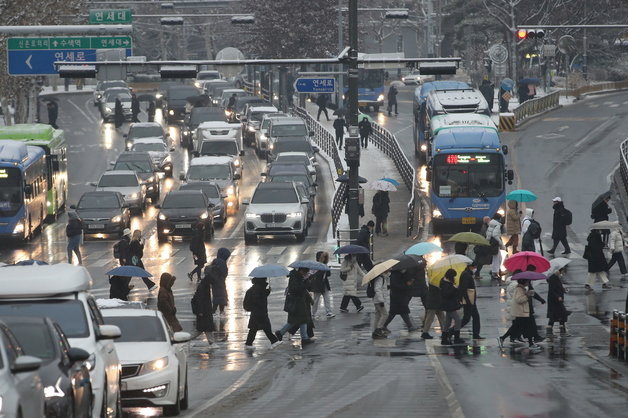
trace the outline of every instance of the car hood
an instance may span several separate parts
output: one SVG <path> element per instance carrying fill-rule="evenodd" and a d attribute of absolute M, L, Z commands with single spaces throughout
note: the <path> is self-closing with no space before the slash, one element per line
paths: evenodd
<path fill-rule="evenodd" d="M 154 175 L 154 173 L 152 172 L 136 172 L 137 176 L 142 180 L 145 180 Z"/>
<path fill-rule="evenodd" d="M 252 203 L 248 206 L 247 212 L 252 213 L 274 213 L 272 212 L 281 213 L 286 213 L 295 212 L 301 210 L 301 203 L 283 203 L 261 204 L 256 204 Z"/>
<path fill-rule="evenodd" d="M 180 217 L 198 217 L 208 209 L 204 208 L 174 208 L 170 209 L 166 208 L 162 208 L 160 212 L 169 218 L 177 219 L 175 218 Z"/>
<path fill-rule="evenodd" d="M 132 187 L 98 187 L 97 186 L 96 191 L 110 191 L 119 192 L 123 195 L 128 195 L 132 193 L 139 193 L 140 191 L 140 187 L 138 186 L 134 186 Z"/>
<path fill-rule="evenodd" d="M 186 182 L 191 183 L 197 183 L 210 182 L 214 183 L 219 186 L 221 190 L 223 190 L 233 184 L 231 180 L 227 179 L 218 179 L 202 180 L 198 180 L 190 179 Z"/>
<path fill-rule="evenodd" d="M 208 198 L 208 201 L 215 206 L 223 205 L 224 203 L 223 199 L 221 198 Z"/>
<path fill-rule="evenodd" d="M 121 364 L 134 364 L 143 363 L 158 359 L 167 356 L 171 347 L 170 343 L 166 341 L 162 342 L 127 342 L 115 343 L 115 347 Z M 141 349 L 137 348 L 141 345 Z"/>
<path fill-rule="evenodd" d="M 153 161 L 161 161 L 166 158 L 166 156 L 169 154 L 165 152 L 153 151 L 148 151 L 148 152 L 150 156 Z"/>
<path fill-rule="evenodd" d="M 187 104 L 187 100 L 185 99 L 168 99 L 167 102 L 169 107 L 183 107 Z"/>
<path fill-rule="evenodd" d="M 118 208 L 114 209 L 77 209 L 76 212 L 81 219 L 90 218 L 110 218 L 119 215 L 122 211 Z"/>

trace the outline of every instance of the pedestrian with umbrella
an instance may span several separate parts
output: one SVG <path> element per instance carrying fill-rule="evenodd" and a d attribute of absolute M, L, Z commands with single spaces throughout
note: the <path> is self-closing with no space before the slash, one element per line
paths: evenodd
<path fill-rule="evenodd" d="M 128 296 L 130 292 L 129 284 L 132 278 L 128 276 L 123 276 L 113 275 L 109 277 L 110 288 L 109 297 L 111 299 L 119 299 L 123 301 L 128 301 Z"/>
<path fill-rule="evenodd" d="M 622 229 L 618 221 L 612 222 L 614 226 L 610 231 L 608 242 L 608 246 L 612 255 L 607 267 L 607 274 L 616 262 L 618 264 L 622 275 L 622 279 L 626 278 L 628 272 L 627 271 L 623 254 L 625 246 Z"/>
<path fill-rule="evenodd" d="M 140 107 L 140 103 L 135 93 L 132 93 L 131 98 L 131 104 L 132 122 L 140 122 L 138 118 L 138 116 L 141 112 Z"/>
<path fill-rule="evenodd" d="M 170 327 L 173 332 L 178 332 L 183 330 L 176 316 L 177 311 L 172 287 L 176 281 L 176 277 L 164 271 L 161 276 L 158 296 L 157 301 L 157 307 Z"/>
<path fill-rule="evenodd" d="M 372 208 L 372 212 L 376 219 L 375 231 L 376 235 L 382 234 L 384 236 L 388 236 L 387 220 L 388 214 L 390 211 L 390 199 L 387 191 L 379 190 L 373 197 Z"/>
<path fill-rule="evenodd" d="M 373 292 L 373 302 L 375 310 L 374 319 L 374 330 L 372 334 L 372 339 L 379 339 L 386 338 L 390 331 L 386 328 L 385 323 L 388 317 L 388 312 L 385 303 L 385 293 L 388 287 L 388 279 L 386 275 L 382 274 L 376 277 L 369 285 L 371 285 Z M 367 289 L 367 297 L 368 295 L 368 287 Z"/>
<path fill-rule="evenodd" d="M 472 263 L 466 268 L 460 276 L 460 287 L 459 285 L 463 310 L 463 316 L 461 321 L 460 328 L 464 328 L 466 324 L 468 324 L 471 319 L 473 320 L 472 327 L 472 331 L 473 339 L 480 340 L 485 338 L 480 336 L 480 319 L 479 312 L 477 308 L 477 298 L 476 287 L 474 279 L 474 274 L 476 267 L 475 263 Z"/>
<path fill-rule="evenodd" d="M 115 100 L 114 111 L 114 122 L 116 129 L 121 127 L 125 121 L 125 117 L 123 111 L 122 103 L 118 97 L 117 96 Z"/>
<path fill-rule="evenodd" d="M 477 266 L 475 273 L 474 278 L 478 280 L 481 278 L 480 274 L 483 267 L 485 265 L 491 264 L 492 260 L 492 248 L 489 242 L 486 238 L 486 234 L 491 218 L 487 216 L 483 217 L 482 225 L 478 234 L 485 240 L 486 244 L 474 244 L 473 253 L 474 251 L 474 262 Z"/>
<path fill-rule="evenodd" d="M 271 344 L 271 349 L 282 343 L 273 333 L 270 320 L 268 314 L 268 297 L 272 288 L 268 285 L 266 277 L 252 277 L 252 286 L 246 292 L 243 301 L 243 309 L 250 313 L 248 324 L 249 329 L 245 343 L 245 349 L 252 350 L 257 331 L 262 330 L 265 334 Z"/>
<path fill-rule="evenodd" d="M 564 287 L 561 279 L 564 274 L 564 267 L 551 272 L 547 280 L 548 285 L 547 308 L 547 312 L 548 324 L 546 328 L 546 335 L 550 335 L 553 334 L 553 327 L 555 322 L 559 322 L 560 330 L 561 335 L 566 336 L 567 332 L 566 327 L 566 323 L 571 312 L 565 308 L 564 299 L 567 289 Z"/>
<path fill-rule="evenodd" d="M 289 280 L 287 290 L 284 306 L 284 311 L 288 313 L 288 319 L 286 324 L 279 330 L 274 333 L 279 341 L 282 341 L 283 335 L 296 325 L 299 328 L 302 346 L 306 344 L 314 342 L 308 333 L 307 326 L 312 321 L 310 308 L 312 301 L 306 286 L 305 281 L 309 274 L 310 269 L 301 267 L 291 270 L 288 276 Z"/>
<path fill-rule="evenodd" d="M 311 275 L 309 280 L 310 290 L 313 294 L 313 304 L 311 310 L 312 316 L 315 317 L 318 309 L 321 297 L 323 298 L 324 306 L 326 311 L 326 315 L 329 319 L 335 317 L 332 307 L 330 297 L 331 289 L 329 279 L 331 271 L 317 270 Z M 317 251 L 315 260 L 326 265 L 329 263 L 329 253 L 324 251 Z"/>
<path fill-rule="evenodd" d="M 610 191 L 604 193 L 597 198 L 592 204 L 591 217 L 594 223 L 596 223 L 609 220 L 609 215 L 612 211 L 608 204 L 611 198 L 611 194 Z M 602 239 L 605 244 L 608 242 L 610 231 L 609 229 L 602 229 L 601 232 Z"/>
<path fill-rule="evenodd" d="M 498 343 L 501 348 L 505 339 L 512 335 L 517 336 L 522 334 L 528 341 L 530 352 L 536 353 L 541 351 L 541 347 L 536 344 L 533 339 L 534 335 L 530 322 L 529 298 L 533 296 L 535 292 L 527 288 L 531 280 L 525 278 L 530 276 L 533 272 L 523 272 L 513 275 L 512 279 L 517 281 L 517 285 L 514 291 L 511 301 L 511 314 L 514 319 L 511 326 L 504 335 L 498 337 Z"/>
<path fill-rule="evenodd" d="M 361 121 L 360 121 L 358 125 L 359 128 L 360 140 L 361 145 L 365 150 L 368 146 L 368 137 L 372 134 L 373 130 L 370 122 L 367 117 L 363 117 Z"/>
<path fill-rule="evenodd" d="M 587 290 L 591 290 L 597 278 L 601 279 L 603 289 L 609 289 L 612 287 L 608 280 L 606 272 L 608 269 L 606 258 L 603 251 L 604 246 L 599 229 L 593 229 L 589 234 L 587 238 L 587 244 L 585 248 L 583 256 L 588 262 L 588 277 L 587 282 L 584 286 Z"/>
<path fill-rule="evenodd" d="M 386 320 L 383 327 L 386 330 L 388 326 L 397 315 L 401 317 L 407 327 L 410 333 L 419 329 L 412 322 L 410 318 L 410 311 L 409 306 L 412 296 L 412 289 L 414 278 L 411 274 L 406 274 L 406 268 L 393 270 L 390 275 L 390 309 Z"/>
<path fill-rule="evenodd" d="M 135 230 L 132 235 L 131 240 L 129 244 L 129 250 L 131 265 L 139 267 L 144 269 L 144 265 L 142 259 L 143 256 L 144 242 L 141 235 L 141 230 Z M 141 276 L 141 278 L 144 283 L 149 291 L 153 291 L 157 289 L 157 285 L 151 280 L 147 277 Z"/>
<path fill-rule="evenodd" d="M 372 235 L 375 224 L 371 219 L 366 224 L 362 226 L 358 234 L 356 245 L 362 247 L 368 251 L 359 253 L 356 254 L 358 264 L 367 272 L 368 272 L 373 268 L 373 264 L 370 255 L 370 251 L 372 239 Z"/>
<path fill-rule="evenodd" d="M 512 247 L 512 254 L 516 254 L 518 251 L 518 247 L 519 235 L 521 232 L 521 213 L 518 207 L 517 201 L 513 200 L 509 200 L 507 203 L 508 209 L 506 213 L 506 234 L 511 236 L 505 244 L 506 247 Z"/>
<path fill-rule="evenodd" d="M 526 213 L 522 221 L 521 231 L 522 239 L 521 251 L 530 251 L 537 252 L 543 255 L 543 251 L 541 237 L 542 229 L 540 224 L 534 218 L 534 209 L 530 208 L 526 208 Z"/>
<path fill-rule="evenodd" d="M 558 196 L 552 199 L 554 212 L 553 217 L 553 228 L 552 233 L 553 245 L 551 249 L 546 251 L 553 256 L 559 242 L 563 245 L 564 248 L 563 255 L 567 255 L 571 253 L 568 241 L 567 240 L 567 226 L 571 225 L 572 221 L 572 213 L 564 207 L 564 203 L 561 197 Z"/>
<path fill-rule="evenodd" d="M 453 344 L 462 344 L 465 342 L 460 336 L 461 320 L 458 311 L 461 307 L 460 300 L 460 293 L 454 283 L 457 273 L 453 268 L 446 271 L 439 285 L 441 293 L 442 309 L 445 313 L 445 322 L 442 330 L 441 345 L 452 345 L 451 337 L 454 337 Z"/>
<path fill-rule="evenodd" d="M 490 219 L 489 217 L 484 217 L 483 222 L 483 227 L 484 231 L 480 234 L 472 232 L 462 232 L 454 235 L 447 241 L 458 244 L 473 245 L 474 261 L 474 265 L 476 266 L 474 278 L 479 279 L 479 270 L 483 264 L 487 264 L 491 262 L 490 247 L 489 241 L 484 237 L 486 233 L 486 228 Z M 466 255 L 467 249 L 461 246 L 455 247 L 455 253 L 458 254 Z"/>
<path fill-rule="evenodd" d="M 348 307 L 349 301 L 352 301 L 356 308 L 357 312 L 361 312 L 364 308 L 359 297 L 357 295 L 357 286 L 358 280 L 361 281 L 364 273 L 358 264 L 355 256 L 351 254 L 346 254 L 340 268 L 340 278 L 343 282 L 343 296 L 340 307 L 340 312 L 344 313 L 348 313 Z"/>

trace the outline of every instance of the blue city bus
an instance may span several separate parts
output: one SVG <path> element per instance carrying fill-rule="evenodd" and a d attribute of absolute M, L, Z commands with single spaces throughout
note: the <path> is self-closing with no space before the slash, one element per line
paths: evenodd
<path fill-rule="evenodd" d="M 360 68 L 358 71 L 358 104 L 359 108 L 368 111 L 369 108 L 372 108 L 374 112 L 378 112 L 380 107 L 383 107 L 386 99 L 384 82 L 385 80 L 383 69 L 368 69 Z M 344 93 L 343 98 L 346 104 L 348 92 L 348 77 L 344 77 Z"/>
<path fill-rule="evenodd" d="M 415 155 L 419 158 L 421 163 L 426 163 L 426 155 L 429 145 L 426 140 L 426 132 L 429 128 L 429 115 L 427 115 L 425 103 L 429 92 L 433 90 L 454 90 L 469 89 L 470 87 L 467 83 L 459 81 L 447 80 L 436 80 L 438 81 L 427 82 L 415 89 L 413 104 L 413 111 L 415 122 L 413 134 L 413 138 L 415 146 Z"/>
<path fill-rule="evenodd" d="M 428 179 L 430 186 L 432 221 L 435 233 L 446 227 L 456 230 L 476 230 L 480 228 L 484 216 L 492 216 L 497 212 L 503 213 L 505 198 L 505 183 L 512 183 L 513 174 L 512 170 L 507 170 L 504 156 L 508 150 L 506 146 L 502 146 L 497 130 L 493 128 L 483 127 L 453 127 L 441 129 L 432 140 L 432 158 L 428 165 Z"/>
<path fill-rule="evenodd" d="M 36 230 L 41 227 L 47 214 L 46 205 L 48 186 L 46 152 L 39 146 L 28 146 L 21 142 L 10 140 L 0 140 L 0 237 L 27 240 L 31 238 Z"/>

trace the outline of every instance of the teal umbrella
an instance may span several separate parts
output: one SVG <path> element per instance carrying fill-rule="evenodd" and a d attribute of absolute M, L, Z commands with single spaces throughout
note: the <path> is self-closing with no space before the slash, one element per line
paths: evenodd
<path fill-rule="evenodd" d="M 529 202 L 537 200 L 537 196 L 533 192 L 526 190 L 522 189 L 518 189 L 510 192 L 506 195 L 506 199 L 515 201 L 520 202 Z"/>
<path fill-rule="evenodd" d="M 412 246 L 405 251 L 405 255 L 415 255 L 422 256 L 431 253 L 438 252 L 442 252 L 443 250 L 442 248 L 430 242 L 421 242 Z"/>

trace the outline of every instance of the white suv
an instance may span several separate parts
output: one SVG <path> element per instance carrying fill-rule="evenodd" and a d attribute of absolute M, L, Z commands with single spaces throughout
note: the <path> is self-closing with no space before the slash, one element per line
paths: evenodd
<path fill-rule="evenodd" d="M 188 332 L 172 332 L 159 311 L 148 309 L 135 309 L 126 307 L 102 309 L 105 323 L 118 326 L 122 330 L 122 334 L 115 344 L 122 366 L 122 381 L 121 386 L 122 400 L 123 406 L 141 407 L 162 406 L 164 415 L 178 415 L 180 411 L 188 408 L 188 378 L 187 355 L 182 344 L 192 339 Z"/>
<path fill-rule="evenodd" d="M 301 197 L 292 182 L 281 182 L 277 183 L 266 182 L 258 184 L 251 200 L 245 199 L 242 204 L 248 205 L 245 215 L 244 239 L 246 244 L 255 242 L 260 235 L 295 235 L 297 240 L 302 242 L 308 234 L 308 208 L 309 200 Z"/>
<path fill-rule="evenodd" d="M 8 266 L 3 267 L 0 276 L 0 316 L 20 316 L 49 317 L 60 325 L 71 346 L 81 348 L 91 354 L 87 362 L 94 396 L 93 417 L 122 417 L 120 390 L 120 366 L 118 356 L 112 340 L 121 336 L 121 331 L 117 326 L 105 325 L 100 310 L 88 292 L 93 280 L 85 267 L 66 264 L 54 265 Z"/>

